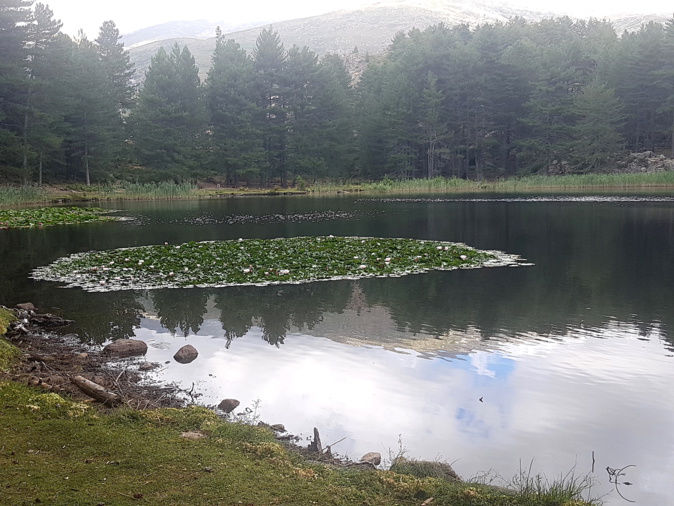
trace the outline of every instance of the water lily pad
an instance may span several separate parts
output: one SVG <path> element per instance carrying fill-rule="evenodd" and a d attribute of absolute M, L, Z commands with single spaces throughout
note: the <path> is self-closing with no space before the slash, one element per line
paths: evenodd
<path fill-rule="evenodd" d="M 88 223 L 98 221 L 110 221 L 116 218 L 102 215 L 111 211 L 98 208 L 62 207 L 45 207 L 41 208 L 14 210 L 12 209 L 0 209 L 0 228 L 21 228 L 40 227 L 56 225 Z"/>
<path fill-rule="evenodd" d="M 397 276 L 436 270 L 514 265 L 522 265 L 520 257 L 496 251 L 482 251 L 457 243 L 403 239 L 328 236 L 225 241 L 191 242 L 178 245 L 156 245 L 76 254 L 61 258 L 49 265 L 35 269 L 31 277 L 35 279 L 64 282 L 67 287 L 81 287 L 88 291 L 105 291 L 175 287 L 217 287 L 239 285 L 262 285 L 284 283 L 299 283 L 326 280 Z"/>

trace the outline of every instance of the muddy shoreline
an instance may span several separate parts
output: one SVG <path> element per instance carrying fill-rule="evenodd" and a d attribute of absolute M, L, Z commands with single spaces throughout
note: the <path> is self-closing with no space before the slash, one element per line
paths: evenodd
<path fill-rule="evenodd" d="M 80 376 L 118 394 L 124 404 L 134 409 L 143 409 L 173 407 L 185 407 L 188 403 L 182 390 L 176 385 L 167 385 L 149 382 L 141 367 L 149 370 L 160 365 L 147 363 L 144 357 L 116 357 L 104 354 L 102 346 L 83 343 L 77 335 L 67 332 L 67 327 L 75 322 L 47 313 L 39 313 L 28 303 L 17 309 L 5 308 L 16 316 L 17 320 L 9 325 L 5 338 L 24 353 L 19 364 L 3 375 L 12 380 L 88 402 L 96 402 L 72 383 L 71 377 Z M 103 403 L 97 402 L 103 409 L 110 408 Z"/>

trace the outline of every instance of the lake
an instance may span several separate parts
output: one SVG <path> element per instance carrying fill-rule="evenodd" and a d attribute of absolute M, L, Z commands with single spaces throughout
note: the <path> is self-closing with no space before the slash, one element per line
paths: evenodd
<path fill-rule="evenodd" d="M 148 360 L 164 364 L 152 379 L 178 382 L 204 405 L 214 405 L 224 398 L 235 398 L 255 416 L 307 438 L 317 426 L 324 444 L 336 443 L 333 451 L 357 459 L 368 451 L 379 451 L 385 459 L 405 448 L 409 457 L 448 460 L 462 477 L 487 476 L 511 479 L 520 469 L 553 479 L 571 472 L 595 480 L 589 495 L 603 498 L 605 504 L 671 505 L 674 485 L 674 198 L 661 195 L 609 195 L 541 197 L 459 196 L 376 197 L 349 194 L 331 198 L 293 197 L 238 198 L 166 202 L 124 202 L 104 205 L 131 219 L 119 222 L 27 230 L 0 230 L 0 301 L 6 305 L 30 301 L 41 309 L 78 321 L 71 329 L 93 343 L 106 343 L 110 338 L 133 337 L 149 343 Z M 438 272 L 395 278 L 331 281 L 306 284 L 90 293 L 28 278 L 32 270 L 73 252 L 189 241 L 329 235 L 399 237 L 461 242 L 480 249 L 499 250 L 525 257 L 533 266 Z M 171 357 L 186 342 L 196 346 L 200 356 L 190 364 L 178 364 Z M 617 487 L 606 469 L 625 469 Z"/>

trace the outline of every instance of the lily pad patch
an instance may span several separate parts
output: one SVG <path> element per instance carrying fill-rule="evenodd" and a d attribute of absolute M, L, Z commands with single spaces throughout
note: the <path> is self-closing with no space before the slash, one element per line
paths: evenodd
<path fill-rule="evenodd" d="M 169 244 L 80 253 L 61 258 L 49 265 L 35 269 L 31 275 L 33 279 L 63 282 L 68 287 L 80 287 L 88 291 L 105 291 L 189 287 L 218 287 L 240 285 L 261 285 L 370 277 L 400 276 L 435 270 L 447 270 L 497 266 L 522 265 L 520 257 L 496 251 L 482 251 L 457 243 L 403 239 L 328 236 L 224 241 L 191 242 L 178 245 Z"/>
<path fill-rule="evenodd" d="M 107 221 L 115 220 L 115 218 L 102 215 L 111 211 L 99 208 L 63 207 L 42 207 L 44 208 L 24 209 L 19 210 L 9 209 L 0 209 L 0 229 L 5 228 L 21 228 L 42 227 L 56 225 L 90 223 L 90 222 Z"/>

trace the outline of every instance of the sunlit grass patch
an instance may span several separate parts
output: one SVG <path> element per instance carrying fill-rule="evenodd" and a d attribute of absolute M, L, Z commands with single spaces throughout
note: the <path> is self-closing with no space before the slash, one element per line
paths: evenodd
<path fill-rule="evenodd" d="M 168 244 L 83 253 L 61 258 L 48 266 L 35 269 L 31 275 L 35 279 L 65 282 L 70 287 L 81 287 L 89 291 L 109 291 L 131 289 L 149 289 L 167 287 L 211 287 L 241 285 L 262 285 L 284 283 L 300 283 L 324 280 L 398 276 L 436 270 L 448 270 L 489 266 L 518 265 L 519 257 L 494 251 L 480 251 L 463 244 L 407 239 L 346 237 L 305 237 L 208 242 L 193 242 L 177 245 Z"/>
<path fill-rule="evenodd" d="M 74 224 L 86 223 L 100 221 L 110 221 L 115 219 L 112 217 L 102 215 L 110 211 L 99 208 L 61 207 L 42 207 L 44 208 L 24 209 L 18 210 L 8 209 L 0 210 L 0 229 L 5 228 L 21 228 L 42 227 L 55 225 Z"/>

